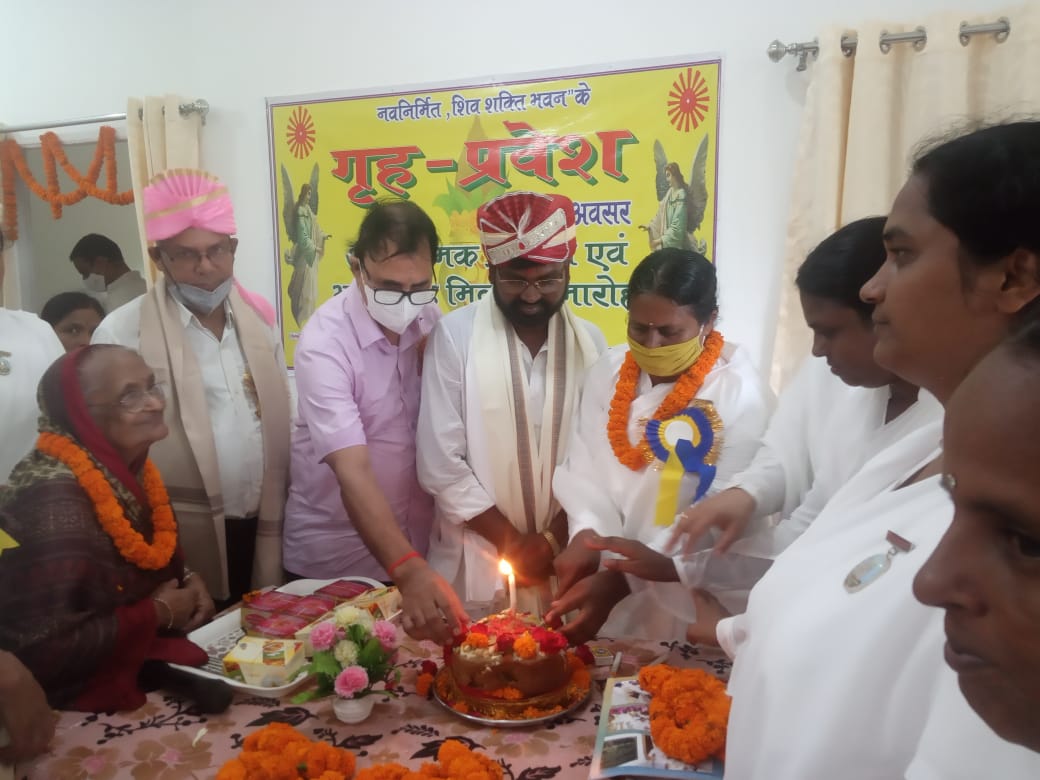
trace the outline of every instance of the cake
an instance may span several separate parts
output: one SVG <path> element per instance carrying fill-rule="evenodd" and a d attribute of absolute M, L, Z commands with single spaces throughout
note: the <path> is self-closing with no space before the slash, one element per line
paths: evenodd
<path fill-rule="evenodd" d="M 483 619 L 471 625 L 462 640 L 447 652 L 439 693 L 456 708 L 494 718 L 516 718 L 535 713 L 559 711 L 573 702 L 576 692 L 573 685 L 576 666 L 585 667 L 567 652 L 568 641 L 562 634 L 545 626 L 530 614 L 503 612 Z"/>

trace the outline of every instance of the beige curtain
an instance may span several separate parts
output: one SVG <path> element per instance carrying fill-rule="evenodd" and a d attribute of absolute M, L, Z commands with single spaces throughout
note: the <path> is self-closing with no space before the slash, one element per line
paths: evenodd
<path fill-rule="evenodd" d="M 144 230 L 142 190 L 154 175 L 169 168 L 200 168 L 200 134 L 203 117 L 195 111 L 182 116 L 179 105 L 190 102 L 177 95 L 167 95 L 162 97 L 129 98 L 127 110 L 127 132 L 132 184 L 135 196 L 135 207 L 144 255 L 147 259 L 147 243 L 144 238 Z M 146 261 L 145 266 L 148 271 L 145 275 L 150 288 L 154 279 L 155 269 L 153 264 Z"/>
<path fill-rule="evenodd" d="M 988 122 L 1040 112 L 1040 7 L 1022 7 L 975 17 L 956 12 L 916 20 L 911 26 L 870 22 L 856 30 L 830 29 L 819 35 L 820 55 L 808 70 L 810 80 L 796 164 L 782 278 L 781 300 L 771 376 L 773 387 L 779 390 L 811 349 L 811 335 L 804 323 L 793 282 L 798 266 L 817 243 L 843 224 L 862 217 L 885 214 L 905 179 L 914 148 L 921 142 L 979 121 Z M 963 46 L 959 38 L 961 21 L 976 24 L 996 21 L 1001 15 L 1009 18 L 1012 32 L 1002 44 L 990 35 L 975 35 Z M 894 43 L 886 54 L 878 45 L 881 32 L 908 32 L 919 24 L 927 30 L 927 42 L 919 51 L 910 43 Z M 859 43 L 854 57 L 844 57 L 840 45 L 841 34 L 855 32 Z"/>

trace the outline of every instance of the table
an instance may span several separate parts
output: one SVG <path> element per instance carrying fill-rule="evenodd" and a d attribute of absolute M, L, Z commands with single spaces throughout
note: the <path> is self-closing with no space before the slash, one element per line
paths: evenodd
<path fill-rule="evenodd" d="M 356 753 L 359 768 L 392 760 L 417 769 L 423 762 L 434 760 L 439 746 L 446 738 L 460 739 L 472 748 L 492 756 L 502 764 L 505 780 L 587 779 L 601 702 L 602 682 L 594 682 L 589 704 L 575 713 L 544 726 L 513 729 L 475 727 L 443 709 L 437 702 L 419 697 L 413 689 L 420 662 L 427 657 L 438 661 L 442 650 L 434 644 L 407 639 L 402 645 L 402 696 L 378 701 L 371 717 L 359 725 L 346 725 L 334 718 L 330 699 L 295 706 L 291 701 L 238 695 L 230 708 L 221 715 L 200 715 L 189 703 L 161 692 L 150 693 L 145 705 L 133 712 L 109 714 L 62 713 L 51 753 L 16 769 L 17 779 L 70 780 L 179 780 L 213 778 L 221 765 L 238 753 L 245 735 L 272 721 L 289 722 L 309 738 L 325 740 Z M 663 662 L 678 666 L 703 668 L 725 680 L 730 664 L 720 652 L 682 643 L 600 639 L 594 643 L 623 654 L 619 675 L 633 674 L 644 664 Z M 609 670 L 604 666 L 595 670 L 593 678 L 605 679 Z"/>

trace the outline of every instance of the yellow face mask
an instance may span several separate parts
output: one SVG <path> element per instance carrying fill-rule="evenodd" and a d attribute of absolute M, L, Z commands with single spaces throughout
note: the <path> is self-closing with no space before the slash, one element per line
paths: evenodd
<path fill-rule="evenodd" d="M 646 348 L 629 337 L 628 342 L 632 355 L 640 369 L 652 376 L 659 377 L 670 377 L 679 375 L 691 367 L 703 351 L 703 341 L 699 334 L 690 340 L 670 345 L 652 348 Z"/>

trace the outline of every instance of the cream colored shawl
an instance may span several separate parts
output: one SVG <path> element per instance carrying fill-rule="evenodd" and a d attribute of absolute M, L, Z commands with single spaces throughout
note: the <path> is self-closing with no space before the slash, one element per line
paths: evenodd
<path fill-rule="evenodd" d="M 181 544 L 189 567 L 200 573 L 215 598 L 221 599 L 229 597 L 223 501 L 215 446 L 200 368 L 185 338 L 178 305 L 166 292 L 165 279 L 161 276 L 142 302 L 140 326 L 140 352 L 159 380 L 167 383 L 170 388 L 165 417 L 170 436 L 152 447 L 150 453 L 164 478 L 178 522 Z M 286 376 L 272 347 L 266 324 L 233 288 L 228 298 L 240 347 L 257 390 L 264 454 L 264 467 L 256 548 L 253 567 L 253 588 L 282 582 L 281 550 L 283 516 L 287 491 L 291 410 Z"/>
<path fill-rule="evenodd" d="M 520 350 L 526 349 L 489 293 L 478 304 L 468 359 L 475 365 L 484 427 L 487 433 L 494 496 L 497 507 L 521 533 L 537 533 L 546 529 L 560 508 L 552 494 L 552 477 L 556 466 L 563 458 L 577 408 L 584 373 L 599 357 L 597 348 L 584 325 L 565 304 L 549 323 L 546 387 L 540 436 L 536 441 L 527 406 L 527 379 Z"/>

